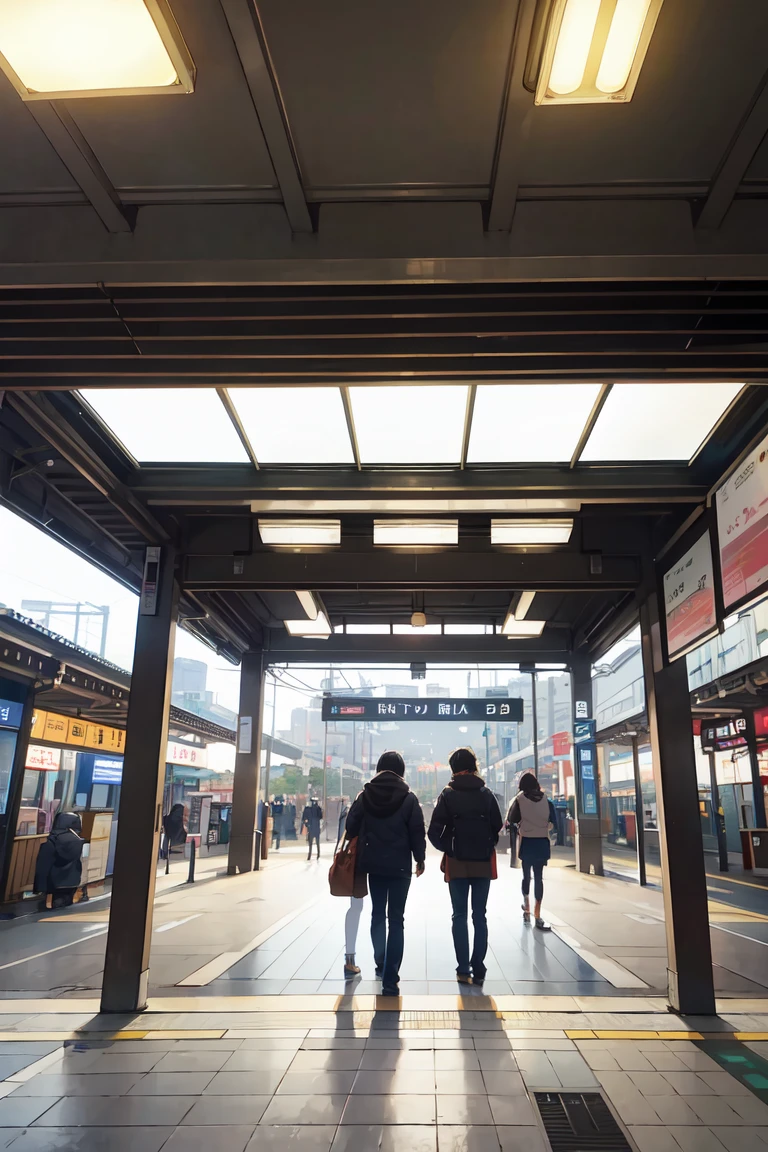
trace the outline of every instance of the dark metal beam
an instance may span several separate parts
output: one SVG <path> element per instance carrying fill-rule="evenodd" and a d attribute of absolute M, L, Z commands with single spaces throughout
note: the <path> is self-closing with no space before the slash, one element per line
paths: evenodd
<path fill-rule="evenodd" d="M 510 62 L 505 100 L 495 158 L 488 225 L 488 231 L 510 231 L 515 214 L 522 171 L 522 160 L 534 110 L 533 95 L 523 87 L 523 79 L 536 8 L 536 0 L 519 0 L 519 4 Z"/>
<path fill-rule="evenodd" d="M 363 588 L 424 590 L 435 589 L 530 589 L 540 591 L 632 591 L 640 581 L 639 563 L 635 557 L 604 556 L 601 574 L 590 573 L 590 556 L 572 552 L 534 553 L 507 553 L 497 550 L 417 553 L 371 548 L 364 550 L 341 550 L 321 553 L 262 551 L 234 559 L 230 556 L 187 556 L 184 565 L 183 589 L 191 592 L 232 590 L 247 591 L 293 589 L 334 590 Z"/>
<path fill-rule="evenodd" d="M 359 472 L 362 468 L 361 459 L 354 417 L 349 388 L 341 386 L 340 390 L 345 418 L 352 448 L 355 465 Z"/>
<path fill-rule="evenodd" d="M 87 141 L 62 101 L 28 101 L 26 106 L 35 119 L 42 131 L 98 215 L 107 230 L 112 233 L 129 233 L 132 228 L 119 196 Z"/>
<path fill-rule="evenodd" d="M 251 501 L 350 501 L 343 511 L 364 513 L 370 500 L 406 500 L 410 501 L 471 499 L 477 511 L 482 513 L 484 500 L 536 500 L 565 499 L 604 503 L 698 503 L 705 499 L 709 488 L 695 469 L 677 465 L 580 467 L 571 470 L 569 466 L 469 467 L 463 469 L 366 469 L 361 472 L 355 468 L 307 469 L 264 468 L 256 475 L 248 465 L 155 468 L 143 467 L 133 476 L 131 490 L 151 505 L 250 505 Z"/>
<path fill-rule="evenodd" d="M 566 663 L 571 656 L 568 635 L 558 632 L 552 639 L 545 634 L 537 639 L 511 641 L 501 636 L 352 636 L 335 634 L 326 641 L 310 638 L 292 638 L 275 631 L 270 648 L 264 650 L 265 660 L 272 664 L 288 662 L 319 663 L 334 661 L 354 661 L 358 663 L 388 663 L 426 660 L 431 663 L 517 663 L 521 661 L 536 660 L 543 663 Z"/>
<path fill-rule="evenodd" d="M 248 455 L 253 466 L 259 470 L 259 463 L 257 459 L 253 448 L 238 412 L 230 397 L 226 387 L 218 387 L 216 390 L 220 400 L 228 415 L 244 448 Z"/>
<path fill-rule="evenodd" d="M 602 386 L 580 436 L 570 462 L 570 468 L 575 468 L 579 461 L 613 385 L 605 382 Z"/>
<path fill-rule="evenodd" d="M 220 0 L 236 47 L 269 153 L 292 231 L 296 233 L 311 233 L 313 229 L 303 190 L 295 148 L 291 136 L 286 113 L 264 32 L 256 0 Z"/>
<path fill-rule="evenodd" d="M 720 227 L 733 202 L 740 185 L 754 157 L 768 130 L 768 71 L 764 76 L 751 104 L 734 135 L 712 181 L 706 201 L 698 218 L 696 226 L 699 231 L 714 230 Z"/>
<path fill-rule="evenodd" d="M 118 508 L 127 521 L 149 542 L 168 542 L 168 533 L 140 501 L 91 450 L 79 434 L 53 406 L 47 397 L 41 396 L 34 398 L 26 394 L 13 393 L 6 397 L 11 406 L 82 476 Z"/>

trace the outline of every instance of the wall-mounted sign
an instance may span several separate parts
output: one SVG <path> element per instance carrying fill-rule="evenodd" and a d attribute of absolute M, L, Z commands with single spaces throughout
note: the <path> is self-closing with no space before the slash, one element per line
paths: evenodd
<path fill-rule="evenodd" d="M 705 532 L 687 552 L 664 574 L 663 585 L 668 655 L 672 658 L 681 656 L 703 641 L 716 630 L 716 616 L 712 553 L 709 532 Z"/>
<path fill-rule="evenodd" d="M 374 721 L 388 722 L 396 720 L 407 721 L 483 721 L 522 722 L 524 713 L 522 698 L 496 699 L 492 700 L 476 698 L 464 699 L 386 699 L 326 696 L 322 701 L 322 720 L 327 721 Z"/>
<path fill-rule="evenodd" d="M 200 746 L 193 746 L 169 741 L 167 747 L 166 763 L 196 768 L 207 768 L 207 748 Z"/>
<path fill-rule="evenodd" d="M 746 721 L 742 715 L 725 719 L 725 718 L 710 722 L 703 720 L 701 727 L 701 748 L 703 752 L 722 751 L 746 746 Z"/>
<path fill-rule="evenodd" d="M 575 721 L 573 735 L 574 743 L 579 744 L 588 741 L 594 741 L 596 734 L 596 723 L 594 719 L 588 719 Z"/>
<path fill-rule="evenodd" d="M 92 780 L 94 784 L 113 784 L 118 785 L 122 783 L 123 761 L 96 757 L 94 759 Z"/>
<path fill-rule="evenodd" d="M 23 709 L 23 705 L 21 703 L 4 699 L 0 699 L 0 727 L 14 728 L 17 729 L 21 726 Z"/>
<path fill-rule="evenodd" d="M 33 740 L 42 740 L 61 745 L 109 751 L 122 754 L 125 746 L 125 730 L 109 726 L 96 724 L 50 712 L 36 710 L 33 714 L 32 726 L 30 734 Z"/>
<path fill-rule="evenodd" d="M 758 593 L 768 580 L 768 436 L 747 457 L 716 492 L 716 506 L 724 605 L 726 609 Z"/>
<path fill-rule="evenodd" d="M 59 772 L 62 750 L 29 744 L 25 764 L 25 768 L 30 770 Z"/>
<path fill-rule="evenodd" d="M 586 815 L 597 815 L 597 783 L 595 770 L 596 762 L 596 747 L 593 742 L 578 744 L 576 748 L 577 761 L 579 772 L 579 778 L 582 812 Z"/>
<path fill-rule="evenodd" d="M 588 702 L 583 700 L 577 700 L 575 703 L 575 715 L 576 719 L 585 719 L 589 717 L 589 709 Z"/>

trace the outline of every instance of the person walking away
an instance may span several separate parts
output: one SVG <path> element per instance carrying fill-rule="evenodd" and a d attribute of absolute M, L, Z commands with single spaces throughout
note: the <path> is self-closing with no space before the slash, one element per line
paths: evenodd
<path fill-rule="evenodd" d="M 291 796 L 286 804 L 283 816 L 283 833 L 286 840 L 296 841 L 297 837 L 295 824 L 296 820 L 296 796 Z"/>
<path fill-rule="evenodd" d="M 416 862 L 416 876 L 421 877 L 425 868 L 426 840 L 423 814 L 417 799 L 404 780 L 405 764 L 402 755 L 388 750 L 379 758 L 376 774 L 366 785 L 351 807 L 346 824 L 347 836 L 358 837 L 357 867 L 368 874 L 368 886 L 372 902 L 371 932 L 377 975 L 382 977 L 382 994 L 389 996 L 398 996 L 399 974 L 404 948 L 404 912 L 411 881 L 412 861 Z"/>
<path fill-rule="evenodd" d="M 527 771 L 521 778 L 519 786 L 520 790 L 510 808 L 506 823 L 518 825 L 518 852 L 522 867 L 523 918 L 526 924 L 530 922 L 530 905 L 529 896 L 532 871 L 534 886 L 534 916 L 536 928 L 543 931 L 551 930 L 541 916 L 541 906 L 543 899 L 543 870 L 550 858 L 551 850 L 549 835 L 549 825 L 556 825 L 556 813 L 552 801 L 546 798 L 535 775 Z"/>
<path fill-rule="evenodd" d="M 361 969 L 356 963 L 356 942 L 363 905 L 364 897 L 357 897 L 353 895 L 350 899 L 349 907 L 345 917 L 345 945 L 344 974 L 346 978 L 350 979 L 361 974 Z M 342 797 L 341 809 L 339 817 L 337 840 L 334 852 L 337 852 L 346 832 L 346 822 L 350 809 L 347 797 Z"/>
<path fill-rule="evenodd" d="M 34 881 L 34 892 L 46 896 L 46 907 L 64 907 L 72 904 L 76 893 L 82 883 L 82 855 L 86 841 L 81 836 L 82 828 L 81 817 L 74 813 L 60 813 L 55 818 L 51 832 L 38 853 Z"/>
<path fill-rule="evenodd" d="M 283 796 L 277 796 L 273 798 L 271 805 L 271 813 L 273 821 L 272 840 L 272 848 L 276 851 L 280 849 L 281 838 L 283 831 L 283 823 L 285 807 Z"/>
<path fill-rule="evenodd" d="M 320 855 L 320 836 L 321 824 L 323 817 L 323 810 L 319 804 L 317 798 L 313 797 L 307 805 L 304 810 L 302 818 L 302 827 L 307 827 L 308 851 L 308 855 L 307 859 L 310 860 L 312 855 L 312 845 L 314 840 L 316 847 L 317 858 L 319 859 Z"/>
<path fill-rule="evenodd" d="M 164 845 L 164 856 L 170 855 L 173 848 L 185 844 L 187 839 L 187 831 L 184 825 L 184 816 L 185 812 L 183 803 L 178 803 L 173 805 L 168 813 L 163 818 L 163 829 L 165 838 Z"/>
<path fill-rule="evenodd" d="M 457 981 L 466 984 L 483 984 L 486 974 L 485 960 L 488 946 L 487 904 L 491 880 L 496 878 L 495 848 L 503 823 L 498 801 L 480 776 L 476 756 L 470 748 L 458 748 L 449 757 L 453 777 L 438 799 L 430 824 L 428 836 L 431 843 L 444 852 L 443 869 L 453 906 L 452 927 L 457 964 Z M 470 956 L 468 922 L 468 906 L 470 895 L 474 933 L 473 948 Z"/>

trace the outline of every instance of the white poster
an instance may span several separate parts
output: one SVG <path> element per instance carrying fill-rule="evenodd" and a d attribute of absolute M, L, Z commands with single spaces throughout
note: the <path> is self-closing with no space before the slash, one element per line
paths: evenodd
<path fill-rule="evenodd" d="M 712 554 L 709 532 L 705 532 L 696 542 L 663 577 L 668 652 L 670 657 L 688 650 L 716 628 L 716 617 Z"/>
<path fill-rule="evenodd" d="M 726 609 L 761 589 L 768 580 L 768 437 L 765 437 L 720 488 L 716 495 L 716 506 L 724 605 Z"/>
<path fill-rule="evenodd" d="M 252 750 L 252 716 L 243 715 L 239 717 L 238 732 L 238 744 L 237 749 L 239 753 L 251 754 Z"/>
<path fill-rule="evenodd" d="M 62 750 L 30 744 L 27 750 L 25 765 L 26 769 L 42 771 L 59 771 Z"/>

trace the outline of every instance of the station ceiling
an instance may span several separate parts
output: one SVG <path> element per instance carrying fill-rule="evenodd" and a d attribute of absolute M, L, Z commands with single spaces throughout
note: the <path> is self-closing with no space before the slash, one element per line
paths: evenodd
<path fill-rule="evenodd" d="M 631 101 L 540 107 L 524 81 L 542 0 L 439 1 L 169 0 L 196 72 L 193 93 L 25 100 L 0 72 L 0 499 L 136 588 L 146 542 L 170 542 L 179 552 L 185 626 L 233 658 L 257 642 L 284 656 L 373 651 L 381 658 L 420 649 L 453 658 L 559 658 L 582 642 L 599 650 L 630 615 L 654 557 L 705 508 L 710 489 L 766 423 L 765 362 L 768 326 L 768 11 L 761 0 L 663 0 Z M 443 552 L 394 551 L 373 544 L 373 519 L 411 514 L 458 520 L 458 544 Z M 281 515 L 339 518 L 342 542 L 327 550 L 285 552 L 262 543 L 257 521 Z M 552 550 L 492 545 L 491 519 L 510 515 L 572 517 L 571 538 Z M 312 590 L 342 633 L 323 643 L 287 637 L 283 626 L 300 590 Z M 546 628 L 539 639 L 513 644 L 494 632 L 524 590 L 533 591 Z M 420 610 L 441 635 L 352 635 L 355 628 L 403 627 Z"/>

